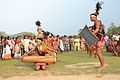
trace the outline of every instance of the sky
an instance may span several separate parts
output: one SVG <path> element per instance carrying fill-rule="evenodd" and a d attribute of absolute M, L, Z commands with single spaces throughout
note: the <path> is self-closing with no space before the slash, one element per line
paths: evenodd
<path fill-rule="evenodd" d="M 88 25 L 92 25 L 93 24 L 89 19 L 89 15 L 94 12 L 95 12 L 95 6 L 97 1 L 102 1 L 100 0 L 0 0 L 0 31 L 4 31 L 9 34 L 14 34 L 22 32 L 31 32 L 36 33 L 36 29 L 37 27 L 35 24 L 35 23 L 38 19 L 40 21 L 43 28 L 46 31 L 52 32 L 53 34 L 60 35 L 74 35 L 78 34 L 79 29 L 83 29 L 86 24 Z M 100 18 L 105 26 L 106 31 L 107 29 L 110 25 L 112 22 L 118 25 L 120 25 L 120 11 L 119 6 L 120 0 L 101 0 L 104 1 L 103 9 L 100 12 L 99 18 Z"/>

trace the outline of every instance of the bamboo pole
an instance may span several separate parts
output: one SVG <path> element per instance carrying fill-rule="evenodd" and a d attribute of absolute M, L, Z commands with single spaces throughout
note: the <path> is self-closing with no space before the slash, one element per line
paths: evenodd
<path fill-rule="evenodd" d="M 55 63 L 56 61 L 56 57 L 52 56 L 24 56 L 24 58 L 23 56 L 21 60 L 24 62 L 30 62 L 43 63 Z"/>

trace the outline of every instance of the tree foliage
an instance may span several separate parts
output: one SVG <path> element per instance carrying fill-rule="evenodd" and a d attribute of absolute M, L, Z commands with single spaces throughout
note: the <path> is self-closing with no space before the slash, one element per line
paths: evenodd
<path fill-rule="evenodd" d="M 113 23 L 111 23 L 110 27 L 108 29 L 107 34 L 120 34 L 120 26 L 117 26 Z"/>

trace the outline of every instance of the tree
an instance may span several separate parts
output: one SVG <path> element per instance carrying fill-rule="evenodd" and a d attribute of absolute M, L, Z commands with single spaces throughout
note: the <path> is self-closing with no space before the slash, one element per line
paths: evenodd
<path fill-rule="evenodd" d="M 107 34 L 120 34 L 120 26 L 117 26 L 113 23 L 111 23 L 110 27 L 108 29 Z"/>

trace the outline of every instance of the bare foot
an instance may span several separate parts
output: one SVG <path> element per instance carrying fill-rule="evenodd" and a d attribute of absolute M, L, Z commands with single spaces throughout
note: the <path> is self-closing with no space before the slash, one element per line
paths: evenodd
<path fill-rule="evenodd" d="M 109 65 L 105 64 L 104 66 L 100 66 L 98 70 L 99 71 L 103 70 L 104 69 Z"/>

